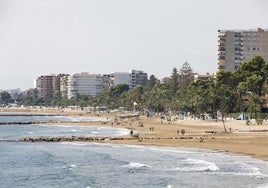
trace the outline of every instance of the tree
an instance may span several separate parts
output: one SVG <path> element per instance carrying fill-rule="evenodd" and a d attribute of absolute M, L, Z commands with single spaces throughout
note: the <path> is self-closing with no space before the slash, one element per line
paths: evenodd
<path fill-rule="evenodd" d="M 196 82 L 194 82 L 188 85 L 187 90 L 188 100 L 190 103 L 192 107 L 192 113 L 194 114 L 198 113 L 198 115 L 206 113 L 210 106 L 209 103 L 209 90 L 211 82 L 212 81 L 207 81 L 199 80 Z"/>
<path fill-rule="evenodd" d="M 11 97 L 10 93 L 6 91 L 2 91 L 1 93 L 0 91 L 0 95 L 1 103 L 6 105 L 11 101 Z"/>
<path fill-rule="evenodd" d="M 190 65 L 186 60 L 184 64 L 183 62 L 183 65 L 181 69 L 180 68 L 180 73 L 183 75 L 190 75 L 191 74 L 193 70 Z"/>
<path fill-rule="evenodd" d="M 218 85 L 217 90 L 217 97 L 218 95 L 217 105 L 216 109 L 221 112 L 221 119 L 223 124 L 224 130 L 225 131 L 227 131 L 225 124 L 225 119 L 228 113 L 232 111 L 234 108 L 234 107 L 236 100 L 236 93 L 231 90 L 230 89 L 228 86 L 224 85 Z"/>
<path fill-rule="evenodd" d="M 142 110 L 144 107 L 144 88 L 141 86 L 136 86 L 136 87 L 131 90 L 130 89 L 127 93 L 126 91 L 125 100 L 126 98 L 125 104 L 127 108 L 128 106 L 128 109 L 131 109 L 133 106 L 134 102 L 137 103 L 137 106 L 139 110 Z"/>
<path fill-rule="evenodd" d="M 112 108 L 114 108 L 122 106 L 122 100 L 119 99 L 122 97 L 123 97 L 123 93 L 127 92 L 129 89 L 129 85 L 125 84 L 118 84 L 118 85 L 111 87 L 109 91 L 109 106 Z"/>
<path fill-rule="evenodd" d="M 180 70 L 180 85 L 181 83 L 180 87 L 182 88 L 185 87 L 190 83 L 192 74 L 193 72 L 193 70 L 188 62 L 186 61 L 183 65 L 181 69 Z"/>
<path fill-rule="evenodd" d="M 147 93 L 145 98 L 147 99 L 146 102 L 147 107 L 151 110 L 156 111 L 158 112 L 163 111 L 168 107 L 169 107 L 170 101 L 168 97 L 168 93 L 169 93 L 166 85 L 165 84 L 157 83 L 152 89 L 152 90 Z"/>
<path fill-rule="evenodd" d="M 249 96 L 247 101 L 246 102 L 246 106 L 250 112 L 250 116 L 251 118 L 253 117 L 252 115 L 254 112 L 255 119 L 257 119 L 257 112 L 258 114 L 261 110 L 263 101 L 260 98 L 257 94 L 253 93 L 249 93 Z"/>
<path fill-rule="evenodd" d="M 152 74 L 149 78 L 149 81 L 148 79 L 146 86 L 148 90 L 149 88 L 149 90 L 153 88 L 156 84 L 157 82 L 157 78 L 153 75 Z"/>
<path fill-rule="evenodd" d="M 247 62 L 244 62 L 241 66 L 239 71 L 240 75 L 239 82 L 239 88 L 244 91 L 249 92 L 255 93 L 259 95 L 260 96 L 262 92 L 264 82 L 266 81 L 268 74 L 268 63 L 265 63 L 261 56 L 256 56 L 252 58 Z"/>
<path fill-rule="evenodd" d="M 179 76 L 176 68 L 173 68 L 172 74 L 169 80 L 168 85 L 170 93 L 170 97 L 174 97 L 178 89 L 179 81 Z"/>

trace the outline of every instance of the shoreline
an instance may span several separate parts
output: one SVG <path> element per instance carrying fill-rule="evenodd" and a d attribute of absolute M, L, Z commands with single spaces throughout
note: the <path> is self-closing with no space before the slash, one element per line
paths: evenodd
<path fill-rule="evenodd" d="M 263 160 L 268 161 L 268 132 L 237 132 L 236 129 L 244 130 L 248 129 L 247 125 L 241 125 L 241 121 L 237 120 L 236 119 L 225 123 L 231 127 L 232 127 L 233 131 L 225 133 L 222 133 L 223 127 L 221 122 L 216 122 L 199 120 L 191 121 L 181 121 L 169 123 L 165 122 L 161 125 L 161 121 L 155 118 L 148 120 L 143 117 L 141 119 L 144 123 L 144 127 L 126 125 L 122 127 L 139 131 L 141 140 L 140 141 L 130 140 L 109 140 L 108 142 L 104 141 L 104 143 L 139 145 L 157 146 L 176 147 L 184 147 L 214 150 L 246 155 Z M 251 131 L 256 128 L 258 130 L 267 129 L 268 126 L 268 122 L 260 126 L 254 125 L 250 126 Z M 186 133 L 183 135 L 177 134 L 177 130 L 181 130 L 184 129 Z M 219 133 L 206 133 L 206 131 L 210 131 L 212 130 Z M 150 127 L 154 126 L 154 131 L 150 131 Z"/>
<path fill-rule="evenodd" d="M 116 139 L 118 140 L 107 139 L 101 140 L 96 142 L 103 143 L 135 145 L 155 146 L 174 147 L 183 147 L 221 151 L 237 154 L 247 155 L 261 160 L 268 161 L 268 122 L 264 120 L 263 125 L 257 125 L 253 123 L 252 125 L 246 125 L 245 121 L 237 120 L 230 120 L 226 121 L 226 128 L 231 131 L 223 134 L 223 127 L 222 122 L 217 122 L 210 120 L 178 120 L 169 122 L 167 121 L 161 121 L 158 117 L 147 118 L 144 116 L 140 116 L 140 118 L 134 121 L 129 119 L 122 120 L 119 125 L 112 124 L 111 121 L 106 123 L 100 122 L 65 123 L 70 125 L 99 126 L 119 128 L 125 128 L 139 132 L 139 139 Z M 101 114 L 83 113 L 83 111 L 74 111 L 68 112 L 64 111 L 63 114 L 67 114 L 70 116 L 81 116 L 98 117 L 103 118 L 103 117 L 112 119 L 119 116 L 116 114 Z M 181 129 L 185 129 L 185 135 L 181 134 Z M 124 135 L 125 138 L 131 138 L 131 135 Z M 49 114 L 54 111 L 45 111 Z M 29 113 L 33 111 L 27 111 L 24 113 Z M 10 108 L 9 112 L 13 112 Z M 252 131 L 256 129 L 256 132 Z"/>

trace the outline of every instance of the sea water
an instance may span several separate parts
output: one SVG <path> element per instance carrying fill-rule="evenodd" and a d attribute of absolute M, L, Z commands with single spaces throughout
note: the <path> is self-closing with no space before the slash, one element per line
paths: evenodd
<path fill-rule="evenodd" d="M 0 128 L 0 166 L 0 187 L 71 187 L 98 188 L 106 187 L 155 188 L 167 188 L 184 187 L 188 188 L 205 187 L 237 187 L 261 188 L 268 187 L 268 163 L 264 161 L 252 158 L 248 156 L 233 154 L 219 151 L 173 147 L 134 146 L 77 142 L 49 143 L 29 143 L 10 141 L 4 141 L 23 136 L 30 131 L 35 135 L 39 129 L 39 134 L 43 133 L 43 126 L 33 125 L 1 125 Z M 51 129 L 50 135 L 54 132 L 66 133 L 66 126 L 53 126 L 58 128 L 53 131 L 53 127 L 45 126 L 48 132 Z M 125 134 L 123 130 L 112 129 L 108 134 Z M 67 130 L 78 130 L 78 126 L 69 126 Z M 100 135 L 107 130 L 99 128 L 98 132 Z M 80 132 L 90 132 L 90 127 L 87 128 Z M 16 135 L 14 138 L 14 132 L 17 132 Z M 77 134 L 73 131 L 71 134 Z M 12 133 L 13 136 L 7 136 Z"/>

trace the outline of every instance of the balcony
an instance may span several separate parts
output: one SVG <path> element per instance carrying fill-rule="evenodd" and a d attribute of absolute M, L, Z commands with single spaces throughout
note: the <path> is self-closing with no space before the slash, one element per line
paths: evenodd
<path fill-rule="evenodd" d="M 219 55 L 218 60 L 225 60 L 225 56 L 220 56 Z"/>
<path fill-rule="evenodd" d="M 221 47 L 218 48 L 218 51 L 224 51 L 225 53 L 226 49 L 226 48 L 221 46 Z"/>
<path fill-rule="evenodd" d="M 226 54 L 226 52 L 222 51 L 218 53 L 218 56 L 225 56 Z"/>
<path fill-rule="evenodd" d="M 218 42 L 226 42 L 226 38 L 219 38 Z"/>
<path fill-rule="evenodd" d="M 242 48 L 238 47 L 235 47 L 235 51 L 242 51 Z"/>
<path fill-rule="evenodd" d="M 225 43 L 219 43 L 218 47 L 226 46 L 225 45 Z"/>
<path fill-rule="evenodd" d="M 224 70 L 225 69 L 225 65 L 219 65 L 218 68 L 220 70 Z"/>

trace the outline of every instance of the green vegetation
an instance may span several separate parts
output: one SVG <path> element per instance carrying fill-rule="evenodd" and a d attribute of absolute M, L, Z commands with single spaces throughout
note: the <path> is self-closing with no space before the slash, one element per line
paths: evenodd
<path fill-rule="evenodd" d="M 114 109 L 119 107 L 123 107 L 127 110 L 132 111 L 135 103 L 135 109 L 143 112 L 145 109 L 149 111 L 169 113 L 188 113 L 196 117 L 205 117 L 204 114 L 210 114 L 210 117 L 215 118 L 221 116 L 222 121 L 230 113 L 234 113 L 249 112 L 251 118 L 260 119 L 260 113 L 263 109 L 262 108 L 263 101 L 261 96 L 267 93 L 264 86 L 267 80 L 268 72 L 268 64 L 259 56 L 255 56 L 249 61 L 243 63 L 239 69 L 233 72 L 227 71 L 218 72 L 214 79 L 202 80 L 193 81 L 192 70 L 189 63 L 185 62 L 179 72 L 174 68 L 167 83 L 159 83 L 154 75 L 150 76 L 146 86 L 138 86 L 130 90 L 128 85 L 124 84 L 120 84 L 112 87 L 108 90 L 105 90 L 97 96 L 84 96 L 78 95 L 70 99 L 63 97 L 59 94 L 52 94 L 44 98 L 39 98 L 36 90 L 31 90 L 22 98 L 17 99 L 18 104 L 29 105 L 60 106 L 76 105 L 82 108 L 88 106 L 94 107 L 101 106 L 105 106 L 110 109 Z M 11 99 L 7 93 L 1 92 L 1 99 L 2 103 L 7 104 Z"/>

